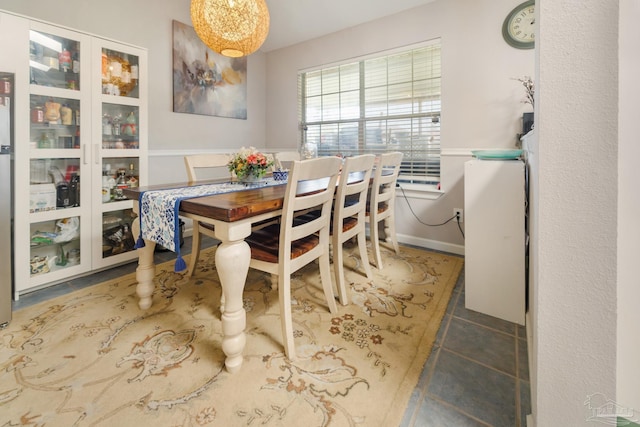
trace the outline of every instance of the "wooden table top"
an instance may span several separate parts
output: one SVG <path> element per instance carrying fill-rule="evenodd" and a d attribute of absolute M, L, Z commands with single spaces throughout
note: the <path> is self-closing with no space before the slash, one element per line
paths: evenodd
<path fill-rule="evenodd" d="M 229 192 L 183 200 L 180 204 L 180 212 L 189 214 L 193 214 L 217 220 L 228 222 L 233 222 L 265 213 L 282 209 L 286 187 L 286 181 L 282 185 L 256 186 L 249 186 L 238 191 Z M 181 183 L 140 187 L 132 189 L 124 189 L 125 197 L 138 201 L 141 193 L 154 190 L 166 190 L 176 188 L 182 188 L 197 185 L 221 183 L 229 182 L 228 179 L 200 181 L 194 183 Z M 298 194 L 309 193 L 325 188 L 327 180 L 299 182 Z"/>

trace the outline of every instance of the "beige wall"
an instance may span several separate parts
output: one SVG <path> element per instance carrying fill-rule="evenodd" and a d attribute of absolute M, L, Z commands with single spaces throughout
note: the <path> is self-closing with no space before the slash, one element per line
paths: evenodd
<path fill-rule="evenodd" d="M 299 138 L 297 118 L 297 71 L 322 64 L 336 62 L 439 37 L 442 41 L 443 60 L 442 113 L 442 148 L 445 154 L 462 150 L 467 156 L 443 156 L 442 184 L 445 194 L 437 200 L 410 198 L 408 202 L 421 221 L 430 224 L 438 224 L 451 217 L 454 208 L 464 208 L 462 179 L 464 161 L 471 159 L 469 149 L 482 148 L 514 148 L 517 141 L 516 134 L 521 132 L 521 119 L 523 111 L 530 111 L 530 106 L 522 103 L 525 93 L 520 83 L 512 79 L 534 73 L 534 50 L 517 50 L 504 43 L 501 32 L 502 22 L 510 10 L 518 4 L 517 0 L 438 0 L 424 6 L 287 48 L 271 52 L 267 56 L 267 115 L 266 142 L 268 146 L 284 146 L 295 147 Z M 405 200 L 399 200 L 397 207 L 397 230 L 402 241 L 464 254 L 464 240 L 456 224 L 452 222 L 443 227 L 429 227 L 420 223 L 411 212 Z"/>
<path fill-rule="evenodd" d="M 501 28 L 504 17 L 519 2 L 512 0 L 438 0 L 425 6 L 292 47 L 249 56 L 248 120 L 239 120 L 172 113 L 171 20 L 189 23 L 189 0 L 156 0 L 150 8 L 148 2 L 115 0 L 106 9 L 101 1 L 66 0 L 64 6 L 43 0 L 0 0 L 0 8 L 145 47 L 149 50 L 149 128 L 150 183 L 160 183 L 187 179 L 181 159 L 185 153 L 204 151 L 230 151 L 243 145 L 277 149 L 295 147 L 297 143 L 297 70 L 324 63 L 332 62 L 440 37 L 443 45 L 443 89 L 442 146 L 446 153 L 461 149 L 464 155 L 444 156 L 442 177 L 445 194 L 436 201 L 416 198 L 398 201 L 399 238 L 405 242 L 460 253 L 464 253 L 464 239 L 454 222 L 441 227 L 428 227 L 420 223 L 409 209 L 408 203 L 422 222 L 435 225 L 450 217 L 454 208 L 463 208 L 462 165 L 469 157 L 469 148 L 515 147 L 522 112 L 531 108 L 521 102 L 525 92 L 514 78 L 533 74 L 533 50 L 516 50 L 502 41 Z"/>
<path fill-rule="evenodd" d="M 535 368 L 531 379 L 535 382 L 534 405 L 537 426 L 567 426 L 592 425 L 590 408 L 585 403 L 592 394 L 600 393 L 605 398 L 616 402 L 617 346 L 623 337 L 616 337 L 617 276 L 618 128 L 618 3 L 607 0 L 583 0 L 579 7 L 569 7 L 574 3 L 540 0 L 537 4 L 537 73 L 539 91 L 536 105 L 538 165 L 538 200 L 536 204 L 537 231 L 532 237 L 532 248 L 537 258 L 537 282 L 533 284 L 533 323 Z M 605 402 L 597 396 L 593 402 L 596 408 Z M 629 332 L 635 328 L 628 324 Z"/>
<path fill-rule="evenodd" d="M 265 63 L 263 54 L 252 55 L 248 60 L 248 103 L 247 120 L 229 119 L 172 112 L 172 19 L 191 25 L 189 10 L 190 0 L 163 0 L 143 1 L 115 0 L 107 2 L 92 0 L 70 0 L 58 1 L 36 0 L 0 0 L 0 9 L 13 12 L 147 48 L 149 61 L 149 134 L 150 156 L 155 156 L 157 151 L 168 150 L 177 150 L 176 162 L 179 166 L 161 169 L 155 168 L 152 159 L 150 181 L 172 180 L 174 176 L 186 179 L 181 154 L 186 150 L 202 150 L 231 149 L 246 145 L 263 146 L 265 137 Z"/>
<path fill-rule="evenodd" d="M 640 301 L 640 286 L 638 286 L 638 242 L 640 242 L 640 193 L 637 189 L 640 178 L 640 169 L 637 165 L 640 154 L 640 144 L 638 144 L 638 99 L 640 99 L 640 82 L 637 78 L 640 74 L 640 26 L 636 25 L 640 17 L 640 1 L 620 1 L 620 60 L 619 99 L 620 111 L 618 161 L 619 161 L 618 214 L 618 306 L 617 329 L 618 344 L 617 363 L 617 401 L 623 406 L 636 409 L 636 420 L 640 418 L 640 369 L 638 365 L 640 358 L 640 335 L 637 330 L 640 323 L 640 311 L 637 306 Z"/>

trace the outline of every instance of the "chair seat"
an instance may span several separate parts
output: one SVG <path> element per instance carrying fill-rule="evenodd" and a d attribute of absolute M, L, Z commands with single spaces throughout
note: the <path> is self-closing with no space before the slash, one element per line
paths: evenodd
<path fill-rule="evenodd" d="M 280 231 L 280 224 L 272 224 L 264 228 L 252 232 L 245 240 L 250 246 L 252 258 L 262 261 L 273 263 L 278 263 L 278 258 Z M 319 238 L 313 234 L 304 238 L 292 242 L 291 247 L 291 259 L 294 259 L 311 250 L 319 244 Z"/>
<path fill-rule="evenodd" d="M 319 217 L 320 213 L 316 211 L 310 212 L 297 216 L 294 220 L 294 224 L 298 225 L 298 224 L 311 221 Z M 353 217 L 347 217 L 349 218 L 344 218 L 343 223 L 342 231 L 345 232 L 354 228 L 358 223 L 357 218 Z M 333 234 L 333 214 L 332 216 L 330 226 L 330 234 Z"/>
<path fill-rule="evenodd" d="M 377 211 L 378 214 L 382 213 L 388 210 L 389 206 L 387 203 L 383 203 L 379 204 Z M 367 217 L 368 216 L 370 215 L 370 211 L 369 208 L 367 208 L 366 213 Z"/>

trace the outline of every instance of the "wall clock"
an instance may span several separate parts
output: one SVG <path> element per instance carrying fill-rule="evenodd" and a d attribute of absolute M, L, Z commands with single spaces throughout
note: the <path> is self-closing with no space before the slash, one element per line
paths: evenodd
<path fill-rule="evenodd" d="M 531 49 L 534 47 L 535 35 L 535 0 L 529 0 L 515 7 L 507 16 L 504 21 L 502 28 L 502 33 L 505 40 L 508 44 L 516 48 L 523 49 Z"/>

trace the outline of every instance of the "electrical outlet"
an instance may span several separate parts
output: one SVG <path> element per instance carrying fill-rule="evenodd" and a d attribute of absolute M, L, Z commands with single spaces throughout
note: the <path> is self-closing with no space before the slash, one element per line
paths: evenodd
<path fill-rule="evenodd" d="M 454 208 L 453 213 L 457 218 L 457 221 L 461 223 L 464 221 L 464 213 L 463 209 L 459 208 Z"/>

